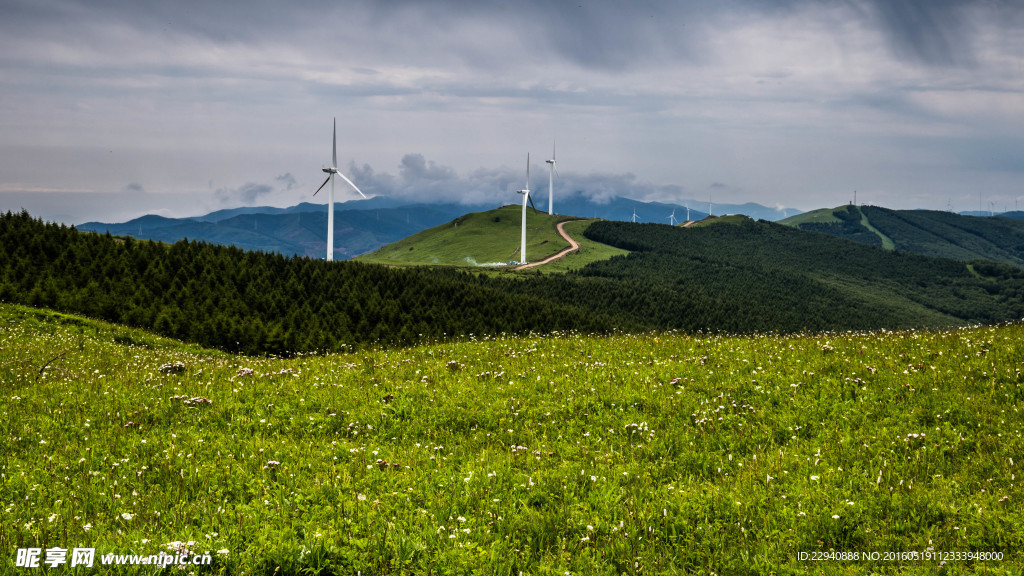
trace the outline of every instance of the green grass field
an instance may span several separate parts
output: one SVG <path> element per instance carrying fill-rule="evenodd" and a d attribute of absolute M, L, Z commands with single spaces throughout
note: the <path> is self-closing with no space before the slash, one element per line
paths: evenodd
<path fill-rule="evenodd" d="M 15 567 L 17 549 L 93 547 L 97 554 L 151 554 L 183 547 L 213 559 L 194 573 L 233 574 L 961 574 L 1020 574 L 1024 516 L 1016 475 L 1024 455 L 1020 416 L 1024 326 L 939 331 L 733 337 L 660 334 L 599 337 L 571 334 L 461 342 L 347 355 L 253 358 L 204 350 L 122 327 L 10 305 L 0 305 L 0 485 L 2 573 L 31 573 Z M 152 566 L 73 571 L 79 573 L 153 574 Z"/>
<path fill-rule="evenodd" d="M 518 262 L 521 242 L 521 206 L 510 205 L 495 210 L 467 214 L 449 223 L 429 229 L 383 247 L 371 253 L 360 256 L 355 260 L 393 265 L 424 264 L 458 266 L 501 266 L 513 261 Z M 568 246 L 555 229 L 557 223 L 567 218 L 560 216 L 549 216 L 530 207 L 527 212 L 527 257 L 529 262 L 540 260 Z"/>

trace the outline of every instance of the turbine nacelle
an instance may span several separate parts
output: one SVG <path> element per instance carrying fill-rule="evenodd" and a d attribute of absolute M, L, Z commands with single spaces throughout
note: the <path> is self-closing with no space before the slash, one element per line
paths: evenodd
<path fill-rule="evenodd" d="M 525 195 L 524 202 L 524 208 L 527 200 L 532 208 L 536 209 L 530 193 L 530 190 L 516 190 L 517 194 Z"/>

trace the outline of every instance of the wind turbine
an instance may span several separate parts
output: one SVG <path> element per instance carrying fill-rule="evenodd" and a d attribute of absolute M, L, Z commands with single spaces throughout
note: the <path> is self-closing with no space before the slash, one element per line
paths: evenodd
<path fill-rule="evenodd" d="M 329 191 L 327 244 L 326 261 L 333 261 L 334 237 L 334 176 L 337 175 L 343 179 L 365 199 L 366 197 L 346 176 L 339 172 L 337 168 L 336 123 L 336 117 L 334 123 L 332 157 L 332 162 L 331 166 L 322 168 L 322 171 L 328 174 L 327 178 L 316 191 L 313 196 L 315 196 L 329 181 L 331 185 Z"/>
<path fill-rule="evenodd" d="M 553 216 L 553 180 L 554 176 L 557 172 L 556 165 L 555 143 L 553 141 L 553 151 L 551 159 L 545 161 L 550 164 L 549 179 L 549 201 L 548 214 Z"/>
<path fill-rule="evenodd" d="M 638 217 L 634 207 L 633 215 L 631 220 L 633 223 L 637 222 Z"/>
<path fill-rule="evenodd" d="M 529 152 L 527 158 L 526 185 L 525 189 L 516 192 L 523 195 L 522 222 L 520 260 L 521 265 L 527 264 L 527 260 L 525 254 L 526 246 L 527 212 L 527 200 L 533 207 L 533 202 L 530 196 L 529 183 L 530 185 L 529 167 Z"/>
<path fill-rule="evenodd" d="M 670 224 L 671 226 L 675 226 L 675 218 L 674 214 L 675 210 L 674 208 L 671 214 L 668 218 L 670 220 Z"/>
<path fill-rule="evenodd" d="M 690 210 L 688 206 L 688 203 L 685 204 L 685 205 L 687 212 L 686 221 L 689 222 L 690 220 Z"/>

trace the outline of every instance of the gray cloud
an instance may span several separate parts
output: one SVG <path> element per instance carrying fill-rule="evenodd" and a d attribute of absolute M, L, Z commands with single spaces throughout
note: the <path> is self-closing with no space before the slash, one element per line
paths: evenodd
<path fill-rule="evenodd" d="M 376 172 L 368 165 L 350 165 L 348 174 L 366 193 L 417 202 L 444 202 L 503 205 L 521 202 L 521 197 L 515 191 L 523 187 L 525 178 L 524 167 L 519 169 L 504 167 L 496 169 L 477 169 L 459 177 L 452 168 L 426 160 L 422 154 L 406 154 L 399 168 L 402 178 L 396 178 L 390 174 Z M 606 204 L 618 196 L 648 201 L 680 201 L 687 192 L 683 187 L 675 185 L 659 185 L 642 181 L 635 174 L 583 173 L 568 171 L 559 174 L 554 187 L 556 197 L 578 196 L 600 204 Z M 542 163 L 531 163 L 531 188 L 536 203 L 548 196 L 548 167 Z"/>
<path fill-rule="evenodd" d="M 275 180 L 280 186 L 284 186 L 284 191 L 289 191 L 296 187 L 297 183 L 296 179 L 292 175 L 291 173 L 286 173 L 276 177 Z"/>
<path fill-rule="evenodd" d="M 964 0 L 880 0 L 870 3 L 870 9 L 880 26 L 885 37 L 897 56 L 931 66 L 952 66 L 969 65 L 974 62 L 973 47 L 973 36 L 966 10 L 978 3 Z"/>
<path fill-rule="evenodd" d="M 455 170 L 449 167 L 439 166 L 432 161 L 428 163 L 422 154 L 408 154 L 402 157 L 400 169 L 400 175 L 406 182 L 413 183 L 423 181 L 444 181 L 458 179 Z"/>
<path fill-rule="evenodd" d="M 287 204 L 322 181 L 319 164 L 328 158 L 326 123 L 337 115 L 342 165 L 353 160 L 349 176 L 368 194 L 492 202 L 522 185 L 521 157 L 528 150 L 549 150 L 551 137 L 558 136 L 562 187 L 605 199 L 617 194 L 657 199 L 723 181 L 734 198 L 812 208 L 831 188 L 859 188 L 884 205 L 921 201 L 907 190 L 934 190 L 937 208 L 962 191 L 984 186 L 994 195 L 1017 195 L 1024 181 L 1012 167 L 1017 155 L 995 151 L 1024 149 L 1024 14 L 1024 3 L 1007 0 L 642 0 L 634 3 L 446 0 L 326 1 L 288 5 L 274 1 L 141 3 L 124 0 L 8 1 L 0 25 L 0 191 L 75 190 L 84 195 L 119 189 L 156 210 L 199 210 L 199 199 L 214 205 L 255 202 Z M 535 156 L 534 187 L 546 188 L 546 166 Z"/>
<path fill-rule="evenodd" d="M 272 186 L 264 184 L 247 183 L 236 189 L 222 188 L 218 189 L 215 193 L 216 197 L 224 204 L 231 204 L 236 202 L 240 202 L 244 204 L 250 204 L 267 195 L 275 190 Z"/>

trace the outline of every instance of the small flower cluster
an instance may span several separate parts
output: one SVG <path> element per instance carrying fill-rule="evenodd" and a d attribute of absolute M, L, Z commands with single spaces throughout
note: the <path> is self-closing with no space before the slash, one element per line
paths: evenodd
<path fill-rule="evenodd" d="M 446 368 L 450 371 L 454 372 L 462 369 L 463 365 L 457 361 L 453 360 L 446 363 Z"/>
<path fill-rule="evenodd" d="M 130 421 L 123 426 L 126 428 L 136 428 L 140 426 L 140 424 L 133 421 Z"/>
<path fill-rule="evenodd" d="M 650 430 L 646 421 L 639 424 L 633 423 L 625 425 L 625 429 L 631 434 L 644 433 L 649 434 L 650 438 L 654 436 L 654 432 Z"/>
<path fill-rule="evenodd" d="M 277 468 L 280 464 L 280 462 L 275 460 L 269 460 L 265 466 L 264 465 L 263 469 L 268 469 L 273 470 Z"/>
<path fill-rule="evenodd" d="M 182 362 L 178 361 L 174 361 L 176 362 L 167 363 L 160 366 L 159 369 L 160 372 L 166 374 L 176 374 L 184 372 L 185 366 Z"/>
<path fill-rule="evenodd" d="M 192 407 L 201 405 L 212 404 L 212 400 L 204 397 L 189 397 L 186 395 L 178 395 L 169 397 L 170 400 L 181 400 L 184 405 Z"/>
<path fill-rule="evenodd" d="M 525 446 L 521 446 L 513 445 L 511 448 L 512 454 L 515 455 L 519 453 L 530 453 L 529 449 Z M 532 453 L 539 458 L 541 456 L 546 454 L 540 450 L 533 450 Z M 551 456 L 555 456 L 556 452 L 547 452 L 546 455 L 550 457 Z"/>
<path fill-rule="evenodd" d="M 387 470 L 390 468 L 395 469 L 399 469 L 399 464 L 395 463 L 382 459 L 377 459 L 376 464 L 379 470 Z"/>
<path fill-rule="evenodd" d="M 237 370 L 236 375 L 240 377 L 249 376 L 253 375 L 255 373 L 254 369 L 246 367 L 242 367 Z"/>
<path fill-rule="evenodd" d="M 449 521 L 453 520 L 457 523 L 449 527 L 442 525 L 438 526 L 435 533 L 439 534 L 443 531 L 448 532 L 448 539 L 457 539 L 459 532 L 466 534 L 470 534 L 473 529 L 463 526 L 467 520 L 464 516 L 460 516 L 454 519 L 449 516 Z"/>
<path fill-rule="evenodd" d="M 181 541 L 173 541 L 165 544 L 165 546 L 169 551 L 182 554 L 184 556 L 192 556 L 192 548 L 198 543 L 195 541 L 190 541 L 185 542 Z"/>

